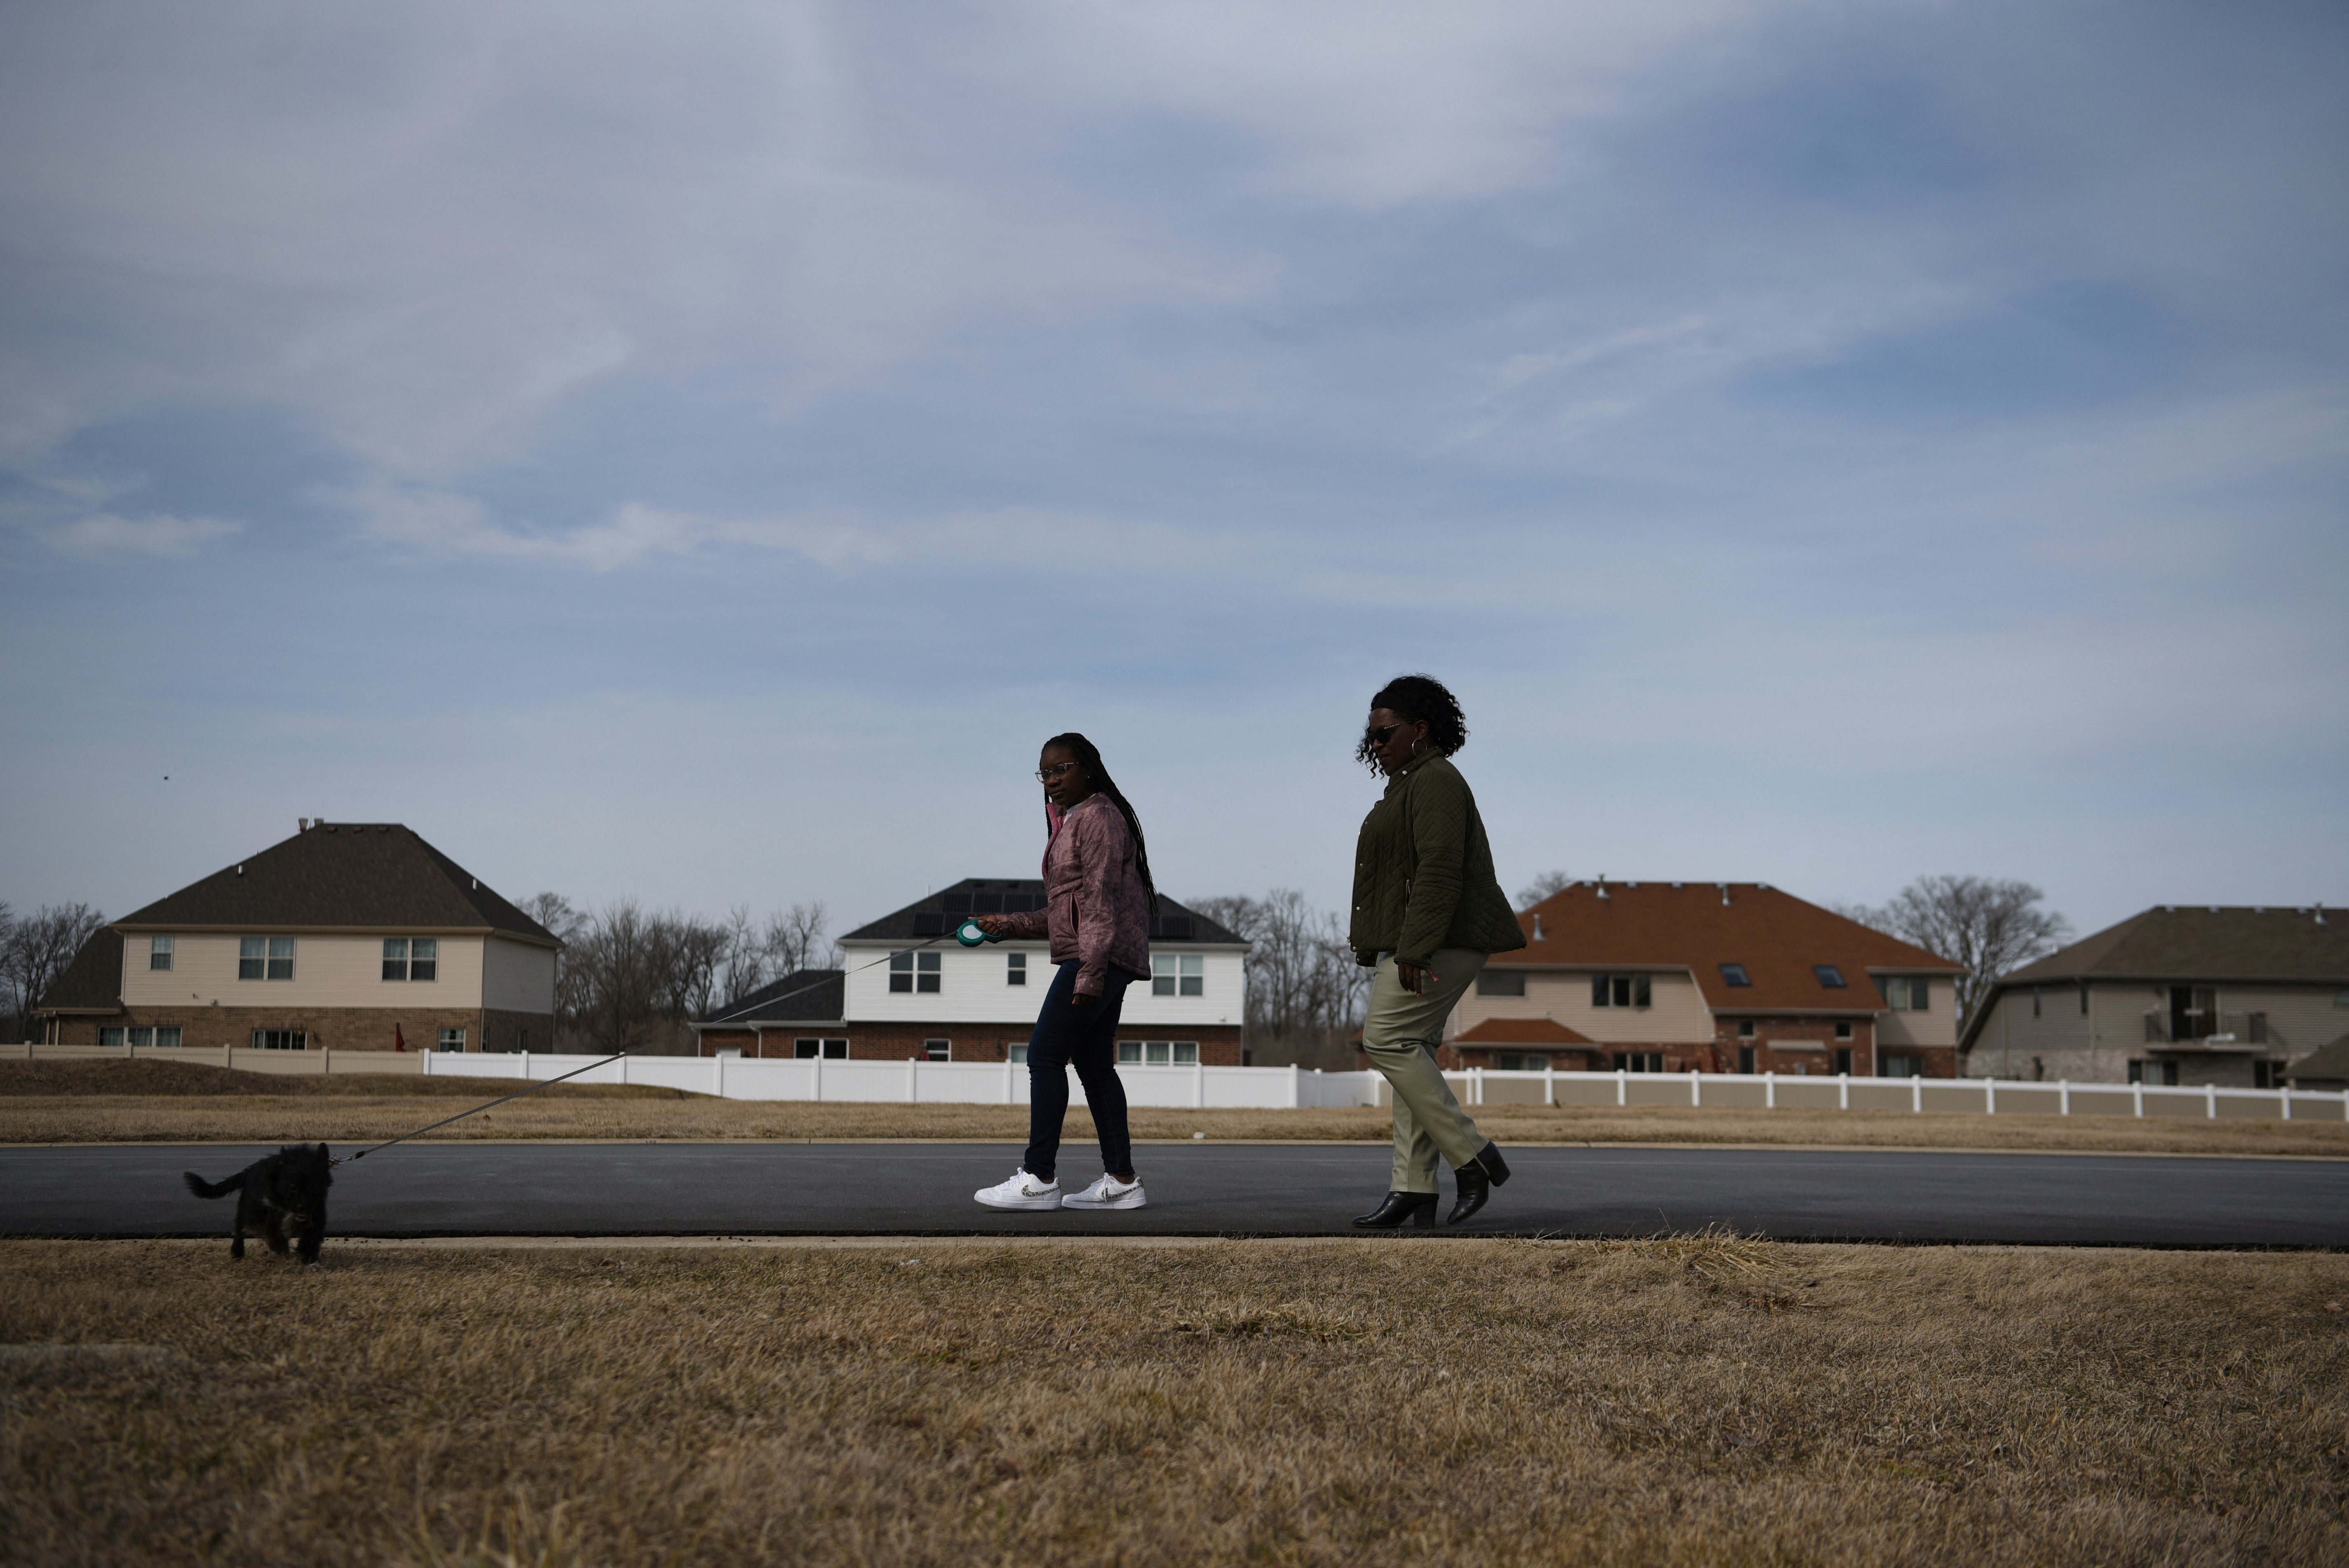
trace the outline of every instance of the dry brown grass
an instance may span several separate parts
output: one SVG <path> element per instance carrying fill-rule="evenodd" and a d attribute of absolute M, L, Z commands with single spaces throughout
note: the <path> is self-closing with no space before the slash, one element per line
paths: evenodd
<path fill-rule="evenodd" d="M 181 1062 L 0 1062 L 0 1142 L 378 1141 L 522 1086 L 516 1080 L 381 1076 L 277 1077 Z M 1560 1108 L 1494 1104 L 1476 1110 L 1480 1126 L 1501 1143 L 1648 1143 L 1957 1148 L 2127 1152 L 2349 1157 L 2349 1126 L 2340 1122 L 1971 1114 L 1665 1108 Z M 1024 1142 L 1027 1113 L 1023 1107 L 734 1101 L 646 1087 L 561 1085 L 433 1133 L 435 1140 L 588 1139 L 688 1140 L 934 1140 Z M 1382 1141 L 1390 1136 L 1388 1112 L 1368 1109 L 1212 1111 L 1135 1109 L 1133 1133 L 1143 1140 L 1342 1140 Z M 1080 1143 L 1092 1137 L 1090 1117 L 1072 1107 L 1066 1137 Z"/>
<path fill-rule="evenodd" d="M 1384 1241 L 1118 1245 L 900 1243 L 861 1248 L 459 1250 L 330 1243 L 326 1270 L 226 1262 L 216 1243 L 0 1243 L 0 1520 L 13 1562 L 56 1563 L 738 1564 L 746 1563 L 2314 1563 L 2349 1560 L 2348 1257 L 1786 1246 L 1716 1237 L 1620 1243 Z"/>

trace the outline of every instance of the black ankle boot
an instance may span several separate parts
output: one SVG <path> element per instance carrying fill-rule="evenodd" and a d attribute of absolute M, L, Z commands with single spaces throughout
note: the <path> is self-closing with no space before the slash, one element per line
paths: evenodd
<path fill-rule="evenodd" d="M 1456 1169 L 1457 1199 L 1446 1220 L 1447 1224 L 1458 1226 L 1477 1212 L 1488 1201 L 1492 1185 L 1492 1178 L 1480 1163 L 1473 1162 Z"/>
<path fill-rule="evenodd" d="M 1355 1228 L 1396 1230 L 1411 1222 L 1422 1228 L 1432 1228 L 1436 1221 L 1437 1194 L 1390 1191 L 1380 1207 L 1371 1212 L 1354 1218 L 1351 1222 Z"/>
<path fill-rule="evenodd" d="M 1476 1157 L 1476 1161 L 1489 1177 L 1492 1186 L 1496 1187 L 1506 1184 L 1511 1173 L 1495 1144 L 1489 1140 Z"/>

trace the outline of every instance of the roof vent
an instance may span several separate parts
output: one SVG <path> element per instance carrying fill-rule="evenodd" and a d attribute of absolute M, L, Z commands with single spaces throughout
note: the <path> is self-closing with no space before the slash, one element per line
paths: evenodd
<path fill-rule="evenodd" d="M 471 879 L 471 887 L 473 891 L 479 891 L 480 885 L 477 876 Z"/>
<path fill-rule="evenodd" d="M 306 817 L 297 818 L 297 832 L 305 832 L 310 829 L 311 820 Z"/>
<path fill-rule="evenodd" d="M 1716 883 L 1721 894 L 1721 903 L 1723 907 L 1730 907 L 1732 903 L 1729 888 L 1730 883 L 1724 882 Z"/>
<path fill-rule="evenodd" d="M 1596 896 L 1602 901 L 1609 900 L 1610 896 L 1607 890 L 1605 874 L 1600 872 L 1594 884 L 1597 890 Z"/>
<path fill-rule="evenodd" d="M 244 868 L 243 864 L 240 863 L 235 867 L 235 875 L 242 877 L 244 873 Z"/>
<path fill-rule="evenodd" d="M 1627 882 L 1621 885 L 1630 889 L 1637 889 L 1640 884 L 1636 882 Z"/>
<path fill-rule="evenodd" d="M 1537 912 L 1534 916 L 1533 921 L 1532 940 L 1537 943 L 1545 940 L 1542 916 Z"/>
<path fill-rule="evenodd" d="M 2321 926 L 2326 923 L 2323 907 L 2320 902 L 2313 906 L 2313 915 L 2314 923 Z"/>
<path fill-rule="evenodd" d="M 1679 881 L 1674 881 L 1670 885 L 1674 890 L 1682 890 L 1685 886 L 1685 882 Z"/>

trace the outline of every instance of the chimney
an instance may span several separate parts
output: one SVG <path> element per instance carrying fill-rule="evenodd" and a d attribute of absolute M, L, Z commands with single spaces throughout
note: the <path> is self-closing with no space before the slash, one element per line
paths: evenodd
<path fill-rule="evenodd" d="M 297 819 L 297 832 L 306 832 L 310 827 L 310 819 L 303 817 Z"/>

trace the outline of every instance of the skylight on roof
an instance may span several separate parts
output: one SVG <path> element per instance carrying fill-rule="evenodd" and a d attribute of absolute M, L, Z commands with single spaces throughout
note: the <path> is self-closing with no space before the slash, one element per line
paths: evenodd
<path fill-rule="evenodd" d="M 1752 983 L 1744 965 L 1736 963 L 1722 963 L 1718 966 L 1725 985 L 1733 987 L 1750 987 Z"/>
<path fill-rule="evenodd" d="M 1815 965 L 1814 971 L 1821 985 L 1826 988 L 1846 988 L 1847 983 L 1839 968 L 1833 965 Z"/>

